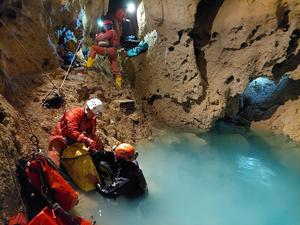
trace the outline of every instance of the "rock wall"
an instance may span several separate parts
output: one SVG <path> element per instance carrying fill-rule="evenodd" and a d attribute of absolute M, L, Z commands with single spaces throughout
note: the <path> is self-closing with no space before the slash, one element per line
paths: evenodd
<path fill-rule="evenodd" d="M 0 224 L 5 224 L 5 218 L 12 216 L 12 214 L 22 209 L 20 197 L 17 187 L 16 188 L 17 183 L 15 175 L 15 164 L 20 156 L 25 156 L 26 154 L 30 154 L 33 149 L 30 144 L 28 139 L 26 140 L 30 131 L 28 127 L 26 127 L 26 122 L 23 117 L 23 115 L 17 112 L 12 105 L 8 103 L 4 97 L 0 94 L 0 134 L 1 138 L 0 143 L 0 165 L 1 169 L 0 176 Z"/>
<path fill-rule="evenodd" d="M 137 96 L 146 101 L 158 119 L 165 122 L 169 125 L 178 126 L 195 123 L 196 127 L 198 122 L 193 108 L 201 99 L 203 95 L 203 82 L 197 67 L 193 43 L 190 34 L 193 28 L 193 23 L 195 11 L 198 1 L 163 1 L 157 0 L 155 1 L 143 1 L 144 7 L 140 6 L 140 10 L 139 14 L 144 14 L 146 21 L 139 21 L 139 24 L 143 24 L 142 33 L 150 32 L 154 30 L 158 33 L 158 37 L 148 54 L 132 59 L 132 63 L 136 74 L 135 84 Z M 142 13 L 143 7 L 145 11 Z"/>
<path fill-rule="evenodd" d="M 134 82 L 136 93 L 145 103 L 147 109 L 153 112 L 159 120 L 169 125 L 205 130 L 213 126 L 216 120 L 225 116 L 226 112 L 239 103 L 230 101 L 243 92 L 250 81 L 255 78 L 264 75 L 278 81 L 284 74 L 288 74 L 295 79 L 299 79 L 299 54 L 300 2 L 296 0 L 253 0 L 249 1 L 231 0 L 174 1 L 162 0 L 151 1 L 143 0 L 144 6 L 139 8 L 139 14 L 144 16 L 145 20 L 140 22 L 142 34 L 155 29 L 159 35 L 155 43 L 147 53 L 131 60 L 133 69 L 136 74 Z M 296 105 L 297 101 L 292 101 L 289 105 Z M 281 129 L 284 133 L 288 133 L 287 129 Z M 228 109 L 228 103 L 232 105 Z"/>

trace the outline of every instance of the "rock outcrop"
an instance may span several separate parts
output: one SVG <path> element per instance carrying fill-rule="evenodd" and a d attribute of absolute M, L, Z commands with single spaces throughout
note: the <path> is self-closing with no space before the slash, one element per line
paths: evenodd
<path fill-rule="evenodd" d="M 243 92 L 250 81 L 255 78 L 264 75 L 277 82 L 283 75 L 288 74 L 294 79 L 299 79 L 299 54 L 300 2 L 295 0 L 240 1 L 236 0 L 228 1 L 219 0 L 213 1 L 206 0 L 198 1 L 172 1 L 158 0 L 154 1 L 143 0 L 139 13 L 145 20 L 138 23 L 142 25 L 141 35 L 156 29 L 158 35 L 157 40 L 147 53 L 131 60 L 136 76 L 134 82 L 136 93 L 146 104 L 147 108 L 155 114 L 158 119 L 169 125 L 204 130 L 213 126 L 216 120 L 225 116 L 227 112 L 237 107 L 238 101 L 231 101 Z M 289 134 L 289 129 L 281 129 L 283 133 Z M 296 105 L 297 101 L 293 101 L 289 105 Z M 299 116 L 299 112 L 295 117 Z"/>

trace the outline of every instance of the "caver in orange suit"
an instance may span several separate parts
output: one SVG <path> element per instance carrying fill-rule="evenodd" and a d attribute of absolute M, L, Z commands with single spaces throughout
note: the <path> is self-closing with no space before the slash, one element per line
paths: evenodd
<path fill-rule="evenodd" d="M 90 50 L 89 57 L 87 61 L 86 67 L 89 68 L 93 65 L 96 54 L 99 54 L 104 56 L 108 56 L 110 61 L 111 67 L 112 72 L 115 78 L 115 83 L 116 87 L 121 87 L 122 80 L 121 77 L 120 69 L 117 60 L 117 48 L 119 44 L 119 39 L 117 34 L 115 30 L 112 29 L 113 24 L 111 20 L 106 20 L 103 22 L 104 30 L 106 31 L 96 34 L 96 40 L 98 43 L 98 45 L 93 45 Z"/>
<path fill-rule="evenodd" d="M 79 107 L 71 110 L 65 113 L 63 117 L 56 125 L 53 130 L 50 137 L 48 145 L 48 155 L 57 166 L 60 166 L 60 154 L 67 146 L 72 144 L 76 142 L 80 142 L 85 143 L 87 147 L 89 147 L 91 151 L 103 150 L 103 144 L 100 138 L 95 137 L 96 123 L 96 118 L 95 114 L 92 118 L 89 118 L 85 107 Z"/>

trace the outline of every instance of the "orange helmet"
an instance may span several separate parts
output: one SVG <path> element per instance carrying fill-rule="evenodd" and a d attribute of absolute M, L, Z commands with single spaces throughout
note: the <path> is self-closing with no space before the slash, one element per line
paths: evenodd
<path fill-rule="evenodd" d="M 123 144 L 118 145 L 114 150 L 115 157 L 118 158 L 124 159 L 124 160 L 129 162 L 134 160 L 135 158 L 135 149 L 132 145 L 125 143 L 121 143 Z"/>

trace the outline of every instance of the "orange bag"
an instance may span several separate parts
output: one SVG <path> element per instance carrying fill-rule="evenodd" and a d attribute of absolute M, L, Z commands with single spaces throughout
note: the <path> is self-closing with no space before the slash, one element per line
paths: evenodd
<path fill-rule="evenodd" d="M 57 223 L 55 217 L 56 217 L 53 210 L 47 207 L 46 207 L 38 214 L 32 219 L 28 225 L 57 225 Z"/>
<path fill-rule="evenodd" d="M 19 213 L 15 216 L 9 219 L 9 221 L 8 225 L 27 225 L 28 223 L 28 221 L 26 215 L 22 212 Z"/>
<path fill-rule="evenodd" d="M 49 187 L 55 191 L 54 197 L 57 202 L 64 210 L 68 211 L 74 207 L 78 202 L 78 194 L 72 187 L 61 175 L 61 174 L 46 161 L 44 157 L 38 156 L 37 160 L 39 160 L 42 170 L 46 176 Z"/>
<path fill-rule="evenodd" d="M 44 194 L 42 188 L 44 182 L 46 186 L 53 190 L 53 200 L 59 204 L 66 212 L 73 208 L 78 201 L 78 194 L 72 187 L 55 168 L 55 167 L 48 162 L 46 158 L 42 155 L 37 154 L 35 158 L 26 169 L 26 173 L 29 178 L 34 189 L 43 195 Z M 40 180 L 43 179 L 43 181 Z"/>
<path fill-rule="evenodd" d="M 67 216 L 61 210 L 60 213 L 56 210 L 54 210 L 48 207 L 45 207 L 38 215 L 34 217 L 28 225 L 92 225 L 92 222 L 90 221 L 84 220 L 83 218 L 79 217 L 71 218 L 73 217 Z"/>

